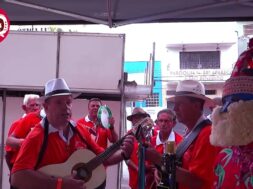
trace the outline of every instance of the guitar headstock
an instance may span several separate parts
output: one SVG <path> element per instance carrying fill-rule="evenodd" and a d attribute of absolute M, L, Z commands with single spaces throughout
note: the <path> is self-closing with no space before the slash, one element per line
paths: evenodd
<path fill-rule="evenodd" d="M 149 117 L 147 117 L 143 119 L 136 123 L 133 127 L 132 131 L 134 134 L 137 140 L 140 140 L 149 141 L 151 137 L 151 132 L 153 125 L 154 127 L 154 123 L 153 120 Z"/>

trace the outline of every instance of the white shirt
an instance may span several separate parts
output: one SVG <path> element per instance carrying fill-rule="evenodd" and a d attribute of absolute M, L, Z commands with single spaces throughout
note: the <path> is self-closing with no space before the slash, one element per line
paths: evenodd
<path fill-rule="evenodd" d="M 167 141 L 162 142 L 160 139 L 159 134 L 160 131 L 158 131 L 156 139 L 156 145 L 164 144 L 169 141 L 171 141 L 175 142 L 175 134 L 173 130 L 171 130 L 171 132 L 169 136 L 166 140 Z"/>

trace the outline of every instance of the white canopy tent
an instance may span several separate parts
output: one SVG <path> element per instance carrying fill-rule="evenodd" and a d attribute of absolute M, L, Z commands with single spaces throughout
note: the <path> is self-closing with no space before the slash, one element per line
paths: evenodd
<path fill-rule="evenodd" d="M 192 1 L 182 0 L 173 1 L 161 0 L 129 0 L 125 1 L 119 0 L 73 0 L 75 1 L 64 0 L 0 0 L 0 7 L 6 11 L 11 21 L 11 24 L 19 25 L 26 24 L 34 25 L 35 24 L 84 24 L 91 23 L 108 25 L 110 27 L 115 27 L 128 24 L 137 23 L 164 22 L 212 21 L 253 21 L 253 13 L 252 9 L 253 5 L 253 0 L 196 0 Z"/>

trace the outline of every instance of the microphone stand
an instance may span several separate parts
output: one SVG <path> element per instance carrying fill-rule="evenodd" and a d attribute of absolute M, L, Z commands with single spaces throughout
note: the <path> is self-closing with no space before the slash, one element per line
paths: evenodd
<path fill-rule="evenodd" d="M 148 131 L 150 127 L 148 127 L 150 124 L 150 120 L 153 121 L 149 118 L 147 117 L 142 120 L 141 120 L 140 124 L 138 121 L 137 131 L 136 129 L 135 138 L 137 139 L 138 143 L 138 189 L 145 189 L 145 155 L 146 149 L 145 140 L 147 136 L 146 136 Z M 146 123 L 146 125 L 143 124 Z"/>
<path fill-rule="evenodd" d="M 140 124 L 137 129 L 135 136 L 138 141 L 138 189 L 144 189 L 145 187 L 145 147 L 142 141 L 142 125 Z"/>
<path fill-rule="evenodd" d="M 138 153 L 139 155 L 138 170 L 139 170 L 138 175 L 138 189 L 144 189 L 145 187 L 145 147 L 141 141 L 139 141 Z"/>
<path fill-rule="evenodd" d="M 178 164 L 175 152 L 174 145 L 175 145 L 174 142 L 170 141 L 171 142 L 167 142 L 164 146 L 164 151 L 162 164 L 161 171 L 161 180 L 158 186 L 157 185 L 157 189 L 175 189 L 177 188 L 176 179 L 176 167 Z"/>

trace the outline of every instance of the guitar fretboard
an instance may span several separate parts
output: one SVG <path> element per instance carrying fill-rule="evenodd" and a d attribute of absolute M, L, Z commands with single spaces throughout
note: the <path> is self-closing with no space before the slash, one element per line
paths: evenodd
<path fill-rule="evenodd" d="M 87 169 L 92 171 L 93 170 L 100 165 L 114 153 L 120 148 L 120 146 L 127 135 L 126 135 L 109 147 L 102 153 L 98 155 L 87 163 L 86 166 Z"/>

